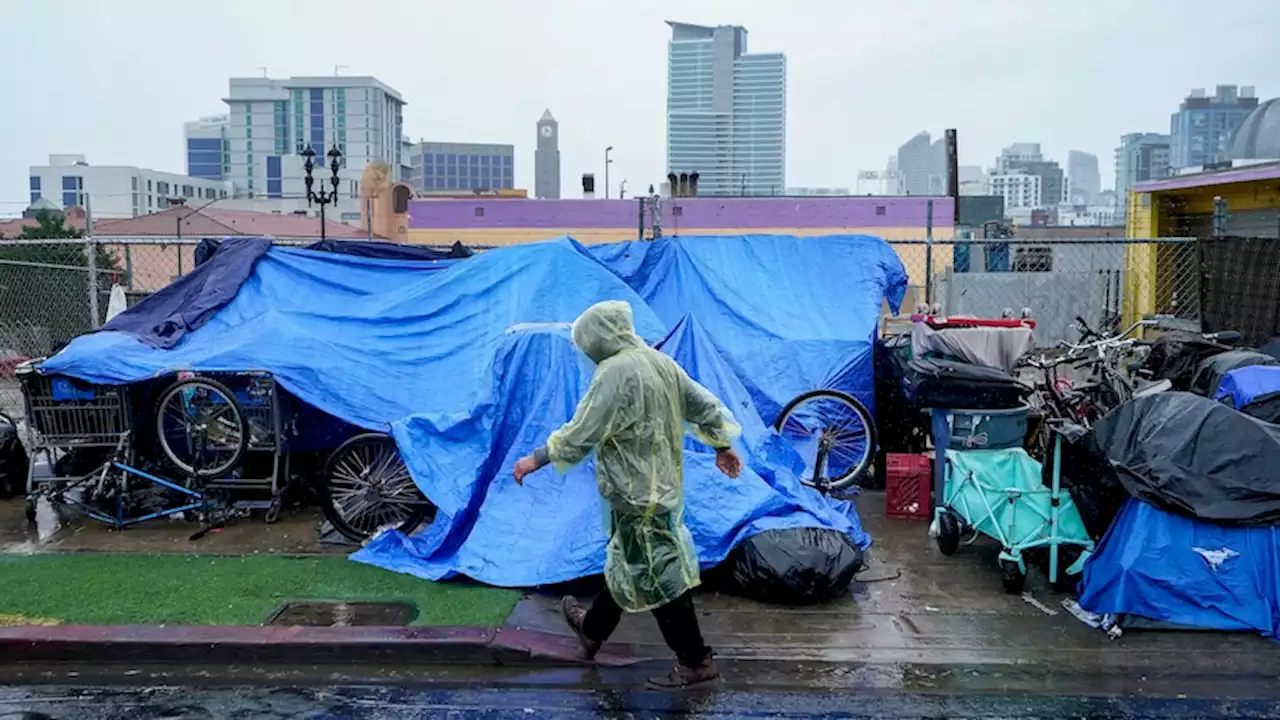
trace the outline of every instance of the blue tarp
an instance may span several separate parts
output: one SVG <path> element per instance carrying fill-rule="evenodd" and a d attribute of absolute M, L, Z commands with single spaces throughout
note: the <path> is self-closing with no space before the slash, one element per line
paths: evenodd
<path fill-rule="evenodd" d="M 591 468 L 579 468 L 560 479 L 546 470 L 524 487 L 514 485 L 508 474 L 516 456 L 530 450 L 571 413 L 589 377 L 589 366 L 560 330 L 537 325 L 571 321 L 592 303 L 611 298 L 631 303 L 639 335 L 661 347 L 727 401 L 742 423 L 748 471 L 735 482 L 720 476 L 707 453 L 690 452 L 686 470 L 688 520 L 704 562 L 717 562 L 741 539 L 766 529 L 803 526 L 841 528 L 864 546 L 867 542 L 849 505 L 833 505 L 797 483 L 798 455 L 765 428 L 773 410 L 759 407 L 762 387 L 775 394 L 814 388 L 750 357 L 743 331 L 777 362 L 821 380 L 855 378 L 865 354 L 867 399 L 870 393 L 870 341 L 884 294 L 899 301 L 905 276 L 887 244 L 872 238 L 833 238 L 831 258 L 822 262 L 825 239 L 725 237 L 686 240 L 698 250 L 683 252 L 675 241 L 664 241 L 643 252 L 671 253 L 672 274 L 695 271 L 705 279 L 689 278 L 688 289 L 648 272 L 662 316 L 596 257 L 569 239 L 487 252 L 461 262 L 415 262 L 273 248 L 257 262 L 233 299 L 198 330 L 188 333 L 170 350 L 155 349 L 122 332 L 86 335 L 43 364 L 42 370 L 98 383 L 126 383 L 181 370 L 212 371 L 266 370 L 302 401 L 354 425 L 393 433 L 416 482 L 442 510 L 436 522 L 413 541 L 391 534 L 359 553 L 358 559 L 431 578 L 461 573 L 496 585 L 530 585 L 580 577 L 600 570 L 604 543 Z M 784 271 L 787 262 L 796 262 L 812 272 Z M 806 276 L 805 288 L 787 287 L 798 276 Z M 769 272 L 751 269 L 760 262 L 778 266 Z M 806 362 L 805 353 L 822 354 L 823 362 Z M 686 304 L 676 316 L 673 297 Z M 707 317 L 719 332 L 702 327 Z"/>
<path fill-rule="evenodd" d="M 1229 400 L 1231 405 L 1237 409 L 1245 407 L 1255 402 L 1280 393 L 1280 366 L 1266 366 L 1256 365 L 1235 369 L 1225 374 L 1214 396 L 1216 400 Z"/>
<path fill-rule="evenodd" d="M 771 423 L 785 404 L 800 393 L 820 388 L 840 389 L 857 397 L 867 408 L 874 408 L 873 344 L 884 298 L 896 312 L 905 294 L 908 275 L 893 249 L 879 238 L 862 235 L 808 237 L 758 235 L 733 238 L 688 236 L 594 247 L 591 251 L 630 285 L 669 326 L 692 310 L 726 360 L 746 385 L 763 417 Z"/>
<path fill-rule="evenodd" d="M 495 585 L 518 587 L 558 582 L 600 573 L 603 569 L 605 544 L 602 509 L 591 461 L 560 476 L 549 466 L 516 486 L 509 473 L 517 458 L 545 440 L 547 430 L 567 421 L 590 380 L 590 369 L 569 339 L 567 326 L 533 327 L 509 332 L 492 368 L 497 404 L 492 410 L 493 428 L 484 427 L 488 418 L 469 418 L 457 425 L 441 424 L 422 414 L 395 425 L 395 436 L 400 447 L 415 447 L 410 468 L 415 477 L 436 477 L 432 498 L 441 509 L 434 524 L 413 539 L 396 532 L 383 533 L 351 557 L 355 560 L 433 580 L 462 575 Z M 740 478 L 729 480 L 714 467 L 714 453 L 687 440 L 685 463 L 686 520 L 704 567 L 719 564 L 739 541 L 764 530 L 797 527 L 834 527 L 847 533 L 864 549 L 871 541 L 860 528 L 855 512 L 845 514 L 796 480 L 801 458 L 758 417 L 744 388 L 692 321 L 684 321 L 660 347 L 733 408 L 744 429 L 741 447 L 745 468 Z M 478 437 L 488 437 L 489 444 L 475 442 Z"/>
<path fill-rule="evenodd" d="M 1183 626 L 1230 631 L 1255 631 L 1272 638 L 1280 634 L 1280 531 L 1275 527 L 1229 528 L 1169 513 L 1136 499 L 1129 499 L 1084 569 L 1080 606 L 1093 613 L 1134 615 Z"/>

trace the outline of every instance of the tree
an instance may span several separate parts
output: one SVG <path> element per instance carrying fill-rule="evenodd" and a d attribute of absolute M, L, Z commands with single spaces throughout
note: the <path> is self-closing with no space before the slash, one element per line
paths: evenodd
<path fill-rule="evenodd" d="M 37 226 L 27 226 L 23 228 L 17 239 L 31 240 L 36 239 L 68 239 L 83 238 L 84 232 L 74 228 L 70 228 L 65 225 L 65 217 L 62 213 L 50 210 L 39 210 L 36 214 Z"/>
<path fill-rule="evenodd" d="M 48 354 L 54 346 L 93 329 L 89 311 L 88 263 L 84 243 L 42 243 L 38 240 L 65 240 L 85 237 L 83 231 L 66 225 L 65 216 L 59 212 L 41 209 L 36 215 L 37 225 L 24 227 L 17 237 L 0 246 L 0 350 L 11 350 L 26 355 Z M 116 258 L 101 245 L 96 245 L 95 260 L 98 271 L 118 269 Z M 99 313 L 104 309 L 110 285 L 99 282 Z"/>

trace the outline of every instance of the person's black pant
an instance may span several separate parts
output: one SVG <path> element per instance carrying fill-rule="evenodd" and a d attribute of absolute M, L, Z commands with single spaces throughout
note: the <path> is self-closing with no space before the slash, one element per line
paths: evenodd
<path fill-rule="evenodd" d="M 665 641 L 675 653 L 682 666 L 695 667 L 707 659 L 712 650 L 705 644 L 701 635 L 690 590 L 675 600 L 652 611 L 657 621 Z M 618 625 L 624 612 L 606 588 L 597 598 L 587 613 L 583 625 L 583 631 L 588 639 L 602 643 L 607 641 Z"/>

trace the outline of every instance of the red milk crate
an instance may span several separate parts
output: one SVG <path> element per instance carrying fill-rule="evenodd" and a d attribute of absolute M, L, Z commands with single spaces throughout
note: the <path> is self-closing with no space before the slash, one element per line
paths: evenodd
<path fill-rule="evenodd" d="M 932 487 L 931 461 L 928 455 L 920 454 L 887 454 L 886 459 L 886 516 L 893 518 L 918 519 L 929 519 L 932 511 L 931 493 Z"/>

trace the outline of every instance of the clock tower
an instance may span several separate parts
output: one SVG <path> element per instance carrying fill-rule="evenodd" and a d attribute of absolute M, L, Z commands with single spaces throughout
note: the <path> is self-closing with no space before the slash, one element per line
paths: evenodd
<path fill-rule="evenodd" d="M 535 155 L 535 170 L 534 193 L 535 198 L 557 199 L 561 198 L 560 187 L 560 173 L 559 130 L 558 123 L 548 109 L 543 114 L 537 123 L 537 141 Z"/>

